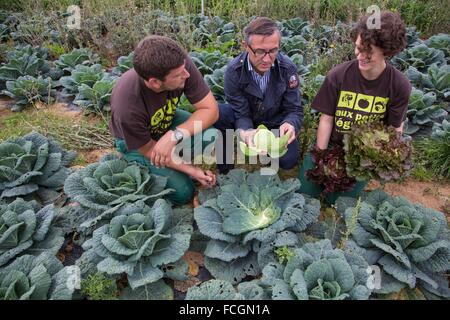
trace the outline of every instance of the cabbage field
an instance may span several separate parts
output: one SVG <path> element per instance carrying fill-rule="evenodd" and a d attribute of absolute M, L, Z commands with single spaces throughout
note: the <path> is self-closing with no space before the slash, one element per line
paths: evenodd
<path fill-rule="evenodd" d="M 166 186 L 166 178 L 151 173 L 143 166 L 123 160 L 115 150 L 107 125 L 110 117 L 110 96 L 117 79 L 133 66 L 133 47 L 145 34 L 164 34 L 180 42 L 186 48 L 218 102 L 224 102 L 224 74 L 227 63 L 241 52 L 242 29 L 251 21 L 251 16 L 227 16 L 194 14 L 176 15 L 168 11 L 132 9 L 134 22 L 119 19 L 115 11 L 89 16 L 78 29 L 69 26 L 70 14 L 63 10 L 31 14 L 5 6 L 0 14 L 0 299 L 127 300 L 285 300 L 450 299 L 449 279 L 450 265 L 450 33 L 449 29 L 426 35 L 413 25 L 407 27 L 407 48 L 388 62 L 406 75 L 413 86 L 402 138 L 392 138 L 403 162 L 382 166 L 392 154 L 369 165 L 351 157 L 345 159 L 355 177 L 370 179 L 370 186 L 359 199 L 340 197 L 332 207 L 323 200 L 299 193 L 298 168 L 269 176 L 260 174 L 260 165 L 238 165 L 226 175 L 217 175 L 217 185 L 209 189 L 198 186 L 193 203 L 177 207 L 165 198 L 174 191 Z M 282 34 L 281 50 L 297 65 L 304 116 L 303 127 L 298 137 L 302 157 L 314 141 L 319 115 L 310 109 L 310 105 L 327 73 L 335 65 L 354 58 L 353 45 L 349 37 L 351 21 L 327 23 L 296 16 L 276 19 Z M 381 138 L 356 133 L 345 142 L 347 150 Z M 431 203 L 406 196 L 409 186 L 419 185 L 423 199 L 438 199 Z M 185 97 L 177 107 L 190 112 L 194 110 Z M 351 153 L 369 157 L 365 146 Z M 327 183 L 330 190 L 351 180 Z M 245 153 L 259 152 L 241 145 Z M 286 152 L 284 144 L 276 153 Z"/>

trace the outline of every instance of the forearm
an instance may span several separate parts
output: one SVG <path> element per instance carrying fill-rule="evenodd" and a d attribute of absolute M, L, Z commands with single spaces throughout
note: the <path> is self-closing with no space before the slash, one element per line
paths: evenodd
<path fill-rule="evenodd" d="M 328 148 L 329 141 L 331 136 L 331 134 L 333 127 L 334 116 L 326 115 L 327 114 L 322 114 L 319 121 L 319 125 L 317 131 L 317 136 L 316 145 L 318 148 L 323 150 Z"/>
<path fill-rule="evenodd" d="M 165 164 L 166 167 L 179 171 L 191 176 L 194 170 L 194 169 L 193 165 L 190 165 L 183 162 L 182 159 L 172 154 L 173 155 L 169 158 Z M 142 147 L 138 149 L 141 154 L 151 161 L 151 157 L 150 155 L 154 146 L 155 145 L 157 141 L 153 140 L 150 140 L 147 144 Z"/>
<path fill-rule="evenodd" d="M 398 132 L 403 133 L 403 129 L 404 123 L 403 122 L 400 126 L 400 127 L 394 129 Z"/>

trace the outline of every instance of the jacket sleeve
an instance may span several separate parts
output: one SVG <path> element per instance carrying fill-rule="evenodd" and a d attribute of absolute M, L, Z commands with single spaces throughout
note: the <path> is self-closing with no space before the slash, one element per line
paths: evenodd
<path fill-rule="evenodd" d="M 251 116 L 251 112 L 248 100 L 245 97 L 242 91 L 238 85 L 238 76 L 235 71 L 232 67 L 228 67 L 225 73 L 224 78 L 224 90 L 226 101 L 234 111 L 236 121 L 235 124 L 236 129 L 240 129 L 245 130 L 254 128 L 253 121 Z"/>
<path fill-rule="evenodd" d="M 282 123 L 286 122 L 294 126 L 296 133 L 298 134 L 302 125 L 303 121 L 303 107 L 301 104 L 299 86 L 299 79 L 296 68 L 295 66 L 291 66 L 287 71 L 286 76 L 287 83 L 287 87 L 282 98 L 281 104 L 285 117 Z"/>

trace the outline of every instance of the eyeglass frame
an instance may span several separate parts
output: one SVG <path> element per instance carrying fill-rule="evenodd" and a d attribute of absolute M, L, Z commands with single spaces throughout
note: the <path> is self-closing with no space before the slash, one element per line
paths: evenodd
<path fill-rule="evenodd" d="M 255 56 L 256 57 L 259 59 L 263 59 L 266 55 L 269 55 L 272 59 L 276 57 L 280 50 L 280 48 L 275 48 L 271 49 L 267 51 L 264 51 L 264 56 L 263 54 L 260 58 L 256 53 L 255 50 L 265 50 L 263 49 L 254 49 L 249 45 L 251 44 L 247 44 L 248 48 L 250 48 L 250 49 Z M 270 51 L 274 50 L 276 49 L 276 52 L 272 52 Z M 274 56 L 271 55 L 274 54 Z"/>

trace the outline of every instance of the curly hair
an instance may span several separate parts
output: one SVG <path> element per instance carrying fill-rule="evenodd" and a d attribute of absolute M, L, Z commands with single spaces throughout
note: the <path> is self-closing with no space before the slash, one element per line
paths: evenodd
<path fill-rule="evenodd" d="M 151 77 L 154 77 L 162 81 L 170 72 L 172 70 L 183 65 L 185 59 L 187 55 L 185 51 L 173 40 L 167 37 L 155 35 L 145 37 L 143 40 L 142 39 L 136 47 L 134 53 L 133 63 L 135 71 L 144 79 L 147 80 Z"/>
<path fill-rule="evenodd" d="M 388 11 L 383 11 L 381 14 L 381 28 L 377 29 L 368 29 L 367 22 L 370 16 L 362 16 L 351 31 L 350 35 L 353 42 L 356 42 L 357 37 L 361 35 L 361 43 L 362 51 L 371 54 L 371 44 L 382 49 L 384 55 L 389 58 L 401 52 L 407 46 L 406 31 L 406 27 L 399 14 Z"/>

